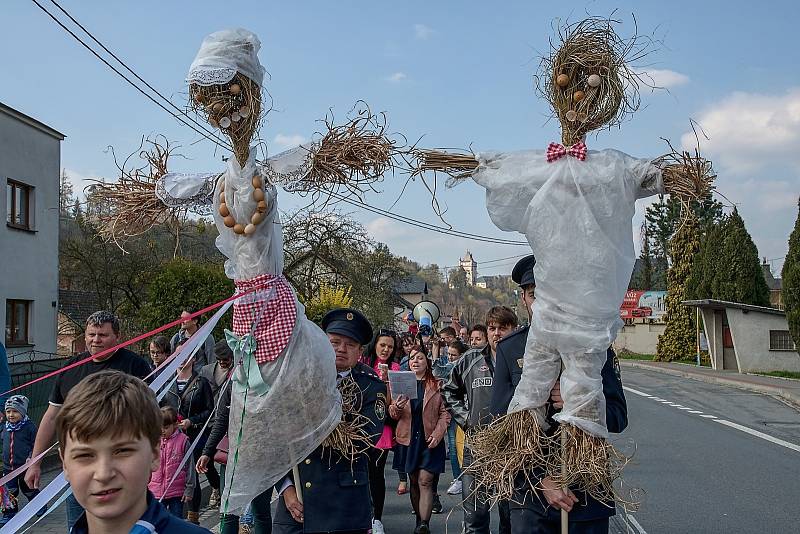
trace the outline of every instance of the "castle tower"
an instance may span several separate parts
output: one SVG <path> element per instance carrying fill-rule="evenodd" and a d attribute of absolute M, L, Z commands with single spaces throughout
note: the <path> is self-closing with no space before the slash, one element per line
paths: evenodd
<path fill-rule="evenodd" d="M 460 258 L 460 265 L 466 273 L 467 284 L 471 286 L 475 285 L 477 278 L 477 263 L 468 249 L 464 258 Z"/>

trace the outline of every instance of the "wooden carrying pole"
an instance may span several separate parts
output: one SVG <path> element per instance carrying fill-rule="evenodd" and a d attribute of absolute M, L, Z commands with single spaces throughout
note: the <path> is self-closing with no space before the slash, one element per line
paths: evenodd
<path fill-rule="evenodd" d="M 301 504 L 303 504 L 303 496 L 298 467 L 295 465 L 292 469 L 293 477 L 295 482 L 296 494 L 298 499 Z"/>
<path fill-rule="evenodd" d="M 561 518 L 561 534 L 568 534 L 568 520 L 569 512 L 568 512 L 562 508 L 560 516 Z M 561 450 L 561 457 L 564 458 L 564 451 L 567 441 L 566 433 L 562 427 L 560 442 Z M 562 480 L 566 480 L 566 464 L 562 462 L 561 470 Z M 561 366 L 561 371 L 563 374 L 564 364 L 562 359 Z M 568 487 L 564 485 L 563 490 L 565 494 L 568 490 Z M 559 384 L 560 382 L 560 374 L 559 376 Z M 563 396 L 562 401 L 563 403 Z"/>

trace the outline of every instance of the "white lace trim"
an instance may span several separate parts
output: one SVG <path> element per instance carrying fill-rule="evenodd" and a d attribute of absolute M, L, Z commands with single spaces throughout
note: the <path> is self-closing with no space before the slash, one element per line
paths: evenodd
<path fill-rule="evenodd" d="M 213 211 L 213 202 L 215 185 L 220 173 L 204 173 L 200 175 L 189 173 L 171 173 L 172 176 L 190 176 L 204 181 L 196 193 L 191 196 L 183 198 L 177 198 L 172 196 L 166 191 L 165 184 L 165 178 L 163 177 L 156 182 L 156 195 L 165 206 L 172 208 L 184 208 L 192 212 L 202 216 L 210 215 Z"/>
<path fill-rule="evenodd" d="M 202 86 L 221 85 L 227 83 L 233 79 L 237 71 L 235 68 L 227 67 L 220 67 L 218 68 L 196 68 L 190 71 L 187 77 L 187 83 L 195 83 Z"/>

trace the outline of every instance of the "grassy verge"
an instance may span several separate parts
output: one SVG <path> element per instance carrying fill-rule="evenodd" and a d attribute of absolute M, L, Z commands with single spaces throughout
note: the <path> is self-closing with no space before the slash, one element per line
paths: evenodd
<path fill-rule="evenodd" d="M 630 360 L 649 361 L 653 361 L 655 355 L 649 354 L 643 354 L 635 353 L 624 349 L 617 352 L 617 356 L 621 359 Z"/>
<path fill-rule="evenodd" d="M 753 372 L 753 374 L 785 378 L 800 380 L 800 372 L 778 371 L 773 371 L 771 372 Z"/>

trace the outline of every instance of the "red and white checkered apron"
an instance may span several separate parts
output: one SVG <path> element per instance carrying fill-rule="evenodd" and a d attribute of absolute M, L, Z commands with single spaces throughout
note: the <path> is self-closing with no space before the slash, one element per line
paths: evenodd
<path fill-rule="evenodd" d="M 248 280 L 235 280 L 236 292 L 243 292 L 256 288 L 260 288 L 240 301 L 233 301 L 233 332 L 240 336 L 249 333 L 252 325 L 257 320 L 254 333 L 257 343 L 255 357 L 258 364 L 276 360 L 288 344 L 296 321 L 297 311 L 294 293 L 286 280 L 283 276 L 264 274 Z M 266 297 L 274 287 L 276 293 L 266 302 L 257 298 L 261 296 Z"/>

